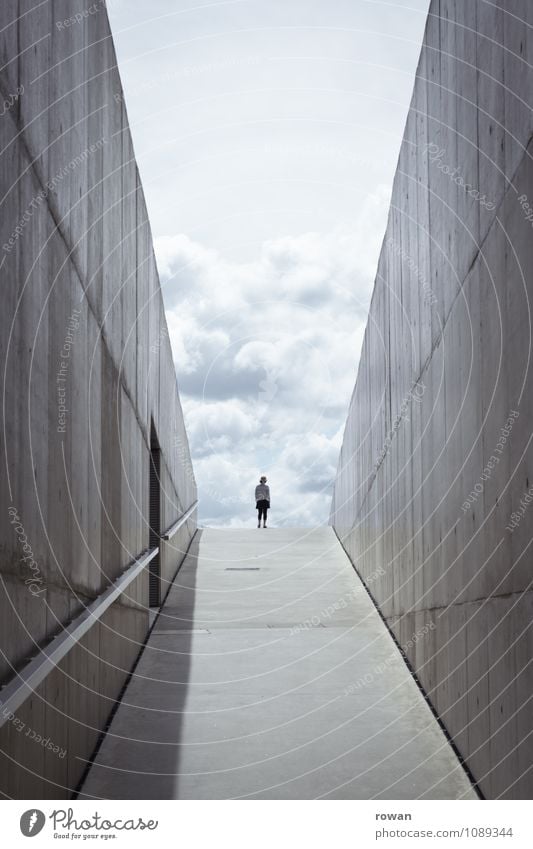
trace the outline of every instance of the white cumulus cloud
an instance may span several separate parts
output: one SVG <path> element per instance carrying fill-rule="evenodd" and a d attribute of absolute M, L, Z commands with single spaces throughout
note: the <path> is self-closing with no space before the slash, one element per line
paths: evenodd
<path fill-rule="evenodd" d="M 182 234 L 156 239 L 156 251 L 167 311 L 169 329 L 201 503 L 200 521 L 212 525 L 235 527 L 254 524 L 253 490 L 261 472 L 268 475 L 272 491 L 272 525 L 316 525 L 327 521 L 333 480 L 347 408 L 355 377 L 388 201 L 388 192 L 380 187 L 365 200 L 348 231 L 323 234 L 311 232 L 267 241 L 259 247 L 255 261 L 236 262 Z"/>

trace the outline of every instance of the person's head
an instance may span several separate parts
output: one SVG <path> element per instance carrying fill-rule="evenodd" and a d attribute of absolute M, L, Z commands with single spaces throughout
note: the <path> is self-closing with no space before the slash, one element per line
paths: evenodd
<path fill-rule="evenodd" d="M 267 477 L 263 475 L 263 476 L 260 477 L 260 483 L 264 484 L 265 483 L 267 482 Z"/>

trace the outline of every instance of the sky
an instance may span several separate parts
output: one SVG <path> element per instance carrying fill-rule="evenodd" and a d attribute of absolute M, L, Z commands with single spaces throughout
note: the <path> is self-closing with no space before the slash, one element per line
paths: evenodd
<path fill-rule="evenodd" d="M 271 489 L 271 526 L 314 526 L 328 523 L 333 482 L 385 228 L 393 180 L 430 0 L 232 0 L 223 3 L 200 0 L 109 0 L 108 7 L 138 165 L 146 197 L 178 382 L 200 498 L 199 524 L 214 527 L 253 527 L 255 520 L 253 491 L 261 473 L 267 475 Z"/>

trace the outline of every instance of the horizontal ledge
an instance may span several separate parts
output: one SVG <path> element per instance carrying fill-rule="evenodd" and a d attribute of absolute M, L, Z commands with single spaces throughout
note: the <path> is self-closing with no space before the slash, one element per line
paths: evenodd
<path fill-rule="evenodd" d="M 159 548 L 155 547 L 147 551 L 134 560 L 121 575 L 78 616 L 65 628 L 20 671 L 11 682 L 0 690 L 0 728 L 4 725 L 12 715 L 36 689 L 57 665 L 80 640 L 126 588 L 159 552 Z"/>
<path fill-rule="evenodd" d="M 162 534 L 160 538 L 165 541 L 170 540 L 184 524 L 194 511 L 198 505 L 198 500 L 196 500 L 181 517 Z"/>

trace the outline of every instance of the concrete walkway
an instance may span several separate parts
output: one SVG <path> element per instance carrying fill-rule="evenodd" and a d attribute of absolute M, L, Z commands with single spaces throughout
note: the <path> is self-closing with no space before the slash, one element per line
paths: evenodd
<path fill-rule="evenodd" d="M 199 531 L 174 584 L 79 798 L 284 799 L 353 799 L 476 798 L 468 780 L 331 529 L 272 529 Z"/>

